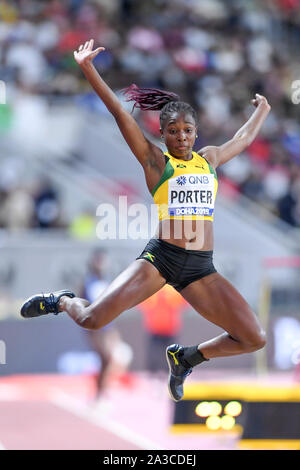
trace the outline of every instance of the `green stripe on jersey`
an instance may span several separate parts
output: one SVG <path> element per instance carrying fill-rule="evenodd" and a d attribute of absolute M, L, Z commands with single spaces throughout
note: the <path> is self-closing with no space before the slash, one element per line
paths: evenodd
<path fill-rule="evenodd" d="M 152 191 L 152 196 L 154 196 L 158 188 L 167 180 L 171 177 L 172 177 L 174 173 L 174 169 L 171 164 L 169 159 L 168 161 L 163 174 L 160 180 L 157 185 L 156 185 Z"/>

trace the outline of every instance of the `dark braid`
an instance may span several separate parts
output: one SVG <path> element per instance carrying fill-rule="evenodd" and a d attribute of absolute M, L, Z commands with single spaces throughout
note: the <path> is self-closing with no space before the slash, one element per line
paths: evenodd
<path fill-rule="evenodd" d="M 160 110 L 168 103 L 172 101 L 179 101 L 179 96 L 173 93 L 164 91 L 154 88 L 139 88 L 135 83 L 130 86 L 122 90 L 123 94 L 127 97 L 126 101 L 135 101 L 133 109 L 136 107 L 142 110 Z"/>
<path fill-rule="evenodd" d="M 160 124 L 162 128 L 165 121 L 172 112 L 183 112 L 191 114 L 196 122 L 197 118 L 197 115 L 194 109 L 187 103 L 180 101 L 180 97 L 176 93 L 169 92 L 154 88 L 140 88 L 135 84 L 133 84 L 126 89 L 121 90 L 126 97 L 126 101 L 135 101 L 133 109 L 136 107 L 142 110 L 161 110 L 160 117 Z"/>

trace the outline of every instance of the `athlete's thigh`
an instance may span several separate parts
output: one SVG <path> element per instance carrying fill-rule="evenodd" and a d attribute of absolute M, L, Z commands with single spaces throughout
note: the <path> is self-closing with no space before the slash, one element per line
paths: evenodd
<path fill-rule="evenodd" d="M 181 291 L 181 295 L 187 300 L 192 307 L 206 319 L 224 329 L 236 339 L 243 338 L 247 339 L 261 331 L 261 327 L 255 314 L 247 302 L 231 283 L 218 273 L 213 273 L 190 284 Z"/>
<path fill-rule="evenodd" d="M 99 311 L 104 311 L 111 316 L 113 313 L 113 318 L 123 311 L 132 308 L 146 299 L 162 288 L 165 284 L 166 280 L 152 264 L 145 260 L 138 259 L 133 262 L 111 282 L 107 289 L 88 307 L 96 313 Z"/>

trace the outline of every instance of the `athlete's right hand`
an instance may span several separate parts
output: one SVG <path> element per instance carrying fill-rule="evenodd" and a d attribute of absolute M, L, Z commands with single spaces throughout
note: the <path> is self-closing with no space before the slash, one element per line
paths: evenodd
<path fill-rule="evenodd" d="M 103 47 L 98 47 L 97 49 L 93 50 L 94 42 L 93 38 L 91 40 L 86 42 L 84 45 L 80 45 L 78 49 L 78 51 L 74 51 L 74 57 L 76 61 L 80 66 L 92 62 L 93 59 L 101 52 L 105 50 L 105 48 Z"/>

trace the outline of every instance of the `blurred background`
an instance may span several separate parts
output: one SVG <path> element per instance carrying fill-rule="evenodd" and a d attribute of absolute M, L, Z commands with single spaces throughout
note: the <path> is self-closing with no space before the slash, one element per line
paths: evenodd
<path fill-rule="evenodd" d="M 62 410 L 73 404 L 71 412 L 91 421 L 106 416 L 99 439 L 92 438 L 85 444 L 73 438 L 74 446 L 117 448 L 112 446 L 152 448 L 154 441 L 163 448 L 236 448 L 240 434 L 218 434 L 220 429 L 197 428 L 200 434 L 170 433 L 179 413 L 166 395 L 164 345 L 169 340 L 195 344 L 219 334 L 220 330 L 200 317 L 173 292 L 123 313 L 100 338 L 92 338 L 64 315 L 27 321 L 20 318 L 19 309 L 25 298 L 35 293 L 67 288 L 91 298 L 139 255 L 150 236 L 147 216 L 138 238 L 107 239 L 99 224 L 98 206 L 105 203 L 124 213 L 132 203 L 144 203 L 150 209 L 152 199 L 147 190 L 142 170 L 126 145 L 114 121 L 90 87 L 73 58 L 73 51 L 90 38 L 106 49 L 93 62 L 102 76 L 122 100 L 121 89 L 132 83 L 176 92 L 199 112 L 199 129 L 196 150 L 206 145 L 219 145 L 230 139 L 253 112 L 250 101 L 258 93 L 265 95 L 272 106 L 272 111 L 258 137 L 245 152 L 218 170 L 219 186 L 215 225 L 215 267 L 234 284 L 258 314 L 268 333 L 268 346 L 260 353 L 213 360 L 194 371 L 190 381 L 242 381 L 250 378 L 257 383 L 294 389 L 300 381 L 300 109 L 296 86 L 299 79 L 300 0 L 142 0 L 68 0 L 62 1 L 0 0 L 0 326 L 0 404 L 20 419 L 17 433 L 14 419 L 0 417 L 0 447 L 9 448 L 57 448 L 71 445 L 69 441 L 56 442 L 47 409 L 37 407 L 41 397 Z M 53 439 L 34 444 L 23 437 L 26 412 L 44 417 L 42 427 Z M 160 147 L 158 113 L 135 111 L 134 115 L 148 137 Z M 148 356 L 149 344 L 161 349 L 152 371 Z M 164 326 L 154 315 L 162 304 L 171 322 Z M 128 432 L 128 420 L 134 437 L 130 443 L 121 441 Z M 98 401 L 100 395 L 100 409 L 82 408 L 88 403 Z M 148 419 L 147 428 L 138 417 L 137 406 Z M 111 432 L 118 441 L 103 439 L 105 432 Z M 53 427 L 62 418 L 52 410 Z M 119 195 L 125 197 L 128 205 L 120 207 Z M 163 416 L 161 422 L 151 425 L 154 416 Z M 75 428 L 65 419 L 66 432 Z M 131 401 L 135 411 L 128 417 Z M 292 414 L 299 417 L 299 405 Z M 147 436 L 141 443 L 136 436 Z M 123 103 L 131 112 L 132 104 Z"/>

